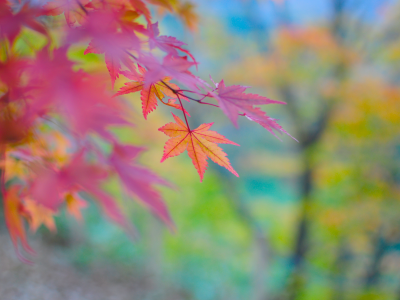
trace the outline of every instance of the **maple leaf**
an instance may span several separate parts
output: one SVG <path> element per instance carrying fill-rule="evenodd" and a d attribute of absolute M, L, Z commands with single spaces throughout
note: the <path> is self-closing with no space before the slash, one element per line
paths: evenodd
<path fill-rule="evenodd" d="M 93 39 L 87 48 L 84 52 L 85 55 L 89 53 L 100 54 L 105 53 L 105 62 L 110 75 L 113 89 L 115 82 L 119 77 L 121 66 L 121 62 L 130 69 L 134 65 L 132 64 L 130 56 L 126 51 L 132 49 L 136 42 L 134 36 L 124 33 L 116 33 L 115 35 L 111 36 L 107 39 L 104 38 L 104 36 L 100 39 Z M 114 45 L 111 48 L 110 45 Z"/>
<path fill-rule="evenodd" d="M 65 197 L 66 207 L 67 205 L 67 211 L 79 221 L 82 221 L 82 218 L 81 209 L 87 207 L 87 202 L 80 198 L 78 194 L 76 193 L 68 193 Z"/>
<path fill-rule="evenodd" d="M 178 57 L 170 55 L 165 56 L 161 65 L 158 60 L 158 59 L 152 56 L 147 55 L 143 55 L 138 58 L 138 61 L 148 69 L 144 77 L 144 81 L 146 86 L 159 81 L 166 77 L 170 77 L 174 79 L 193 90 L 198 90 L 198 87 L 204 85 L 203 81 L 202 81 L 191 73 L 188 69 L 193 66 L 198 64 L 197 63 L 188 61 L 186 57 Z"/>
<path fill-rule="evenodd" d="M 134 146 L 114 144 L 113 151 L 109 159 L 110 165 L 112 165 L 119 176 L 126 189 L 135 196 L 153 212 L 157 216 L 173 229 L 174 226 L 166 206 L 159 192 L 153 188 L 152 184 L 160 184 L 166 186 L 171 186 L 170 183 L 154 174 L 150 170 L 138 165 L 133 160 L 145 149 Z"/>
<path fill-rule="evenodd" d="M 60 113 L 68 121 L 67 125 L 72 131 L 78 135 L 83 136 L 89 132 L 95 132 L 107 140 L 114 140 L 114 136 L 108 131 L 108 126 L 129 124 L 123 117 L 123 107 L 120 103 L 106 94 L 104 90 L 104 79 L 100 76 L 95 77 L 81 71 L 75 72 L 72 69 L 73 64 L 66 59 L 66 48 L 61 48 L 54 51 L 54 56 L 51 60 L 47 51 L 43 51 L 39 53 L 37 61 L 33 64 L 30 72 L 35 81 L 35 88 L 32 94 L 32 111 L 53 111 Z M 50 82 L 48 78 L 54 78 Z"/>
<path fill-rule="evenodd" d="M 36 17 L 40 14 L 40 10 L 30 7 L 26 3 L 16 14 L 12 14 L 10 7 L 8 5 L 6 0 L 0 0 L 0 38 L 6 37 L 12 43 L 21 30 L 22 26 L 27 27 L 46 36 L 47 38 L 48 34 L 46 29 L 40 22 L 36 21 Z"/>
<path fill-rule="evenodd" d="M 7 91 L 7 95 L 4 102 L 11 102 L 23 97 L 27 89 L 23 87 L 21 78 L 23 72 L 27 69 L 28 63 L 28 59 L 21 59 L 14 56 L 9 56 L 5 62 L 0 62 L 0 79 L 2 83 L 6 85 Z"/>
<path fill-rule="evenodd" d="M 210 93 L 218 102 L 221 109 L 224 113 L 231 121 L 237 128 L 238 126 L 237 120 L 240 112 L 242 112 L 248 115 L 254 114 L 255 109 L 252 105 L 274 104 L 287 104 L 284 102 L 272 100 L 262 96 L 255 94 L 247 94 L 243 92 L 249 87 L 237 85 L 229 86 L 225 86 L 224 80 L 220 80 L 222 81 L 217 85 L 217 93 L 211 92 Z"/>
<path fill-rule="evenodd" d="M 103 208 L 107 216 L 113 221 L 122 227 L 126 229 L 128 233 L 133 233 L 133 229 L 113 199 L 101 189 L 100 184 L 107 178 L 108 173 L 104 167 L 98 164 L 89 164 L 84 159 L 84 151 L 80 150 L 72 159 L 69 163 L 59 170 L 52 168 L 47 168 L 40 166 L 36 171 L 36 175 L 30 187 L 29 194 L 34 200 L 46 207 L 54 211 L 58 209 L 60 205 L 64 200 L 62 196 L 69 192 L 79 190 L 84 191 L 93 196 Z"/>
<path fill-rule="evenodd" d="M 161 160 L 161 163 L 168 158 L 179 155 L 186 150 L 200 176 L 200 181 L 202 181 L 204 173 L 207 167 L 207 157 L 211 158 L 211 160 L 227 169 L 236 176 L 239 176 L 235 170 L 232 167 L 226 155 L 221 148 L 217 146 L 217 143 L 231 144 L 239 146 L 239 145 L 225 138 L 225 137 L 214 131 L 209 130 L 213 123 L 203 124 L 191 131 L 186 124 L 178 117 L 172 114 L 176 122 L 177 123 L 169 123 L 160 128 L 158 130 L 171 137 L 166 143 L 164 149 L 164 154 Z"/>
<path fill-rule="evenodd" d="M 245 115 L 249 120 L 254 121 L 259 124 L 266 129 L 272 134 L 279 139 L 276 135 L 274 131 L 274 130 L 280 133 L 282 133 L 286 134 L 296 141 L 298 142 L 299 141 L 292 136 L 279 125 L 276 121 L 277 120 L 266 115 L 267 114 L 259 109 L 261 108 L 256 108 L 251 112 L 245 113 Z"/>
<path fill-rule="evenodd" d="M 184 23 L 187 25 L 189 29 L 193 31 L 197 31 L 199 21 L 199 17 L 195 11 L 195 7 L 194 3 L 186 2 L 182 4 L 177 8 L 177 13 Z"/>
<path fill-rule="evenodd" d="M 136 80 L 134 81 L 125 83 L 125 86 L 120 89 L 115 95 L 116 96 L 127 94 L 139 91 L 141 91 L 142 110 L 144 118 L 147 119 L 147 115 L 151 112 L 156 109 L 158 103 L 157 99 L 159 99 L 161 102 L 165 95 L 171 97 L 177 97 L 164 83 L 169 84 L 167 85 L 174 89 L 179 90 L 178 86 L 174 84 L 169 82 L 172 79 L 169 77 L 165 77 L 161 80 L 151 84 L 145 85 L 144 79 L 145 69 L 139 65 L 138 67 L 141 75 L 135 73 L 127 72 L 122 71 L 122 74 L 128 78 Z"/>
<path fill-rule="evenodd" d="M 148 24 L 147 33 L 148 31 L 150 49 L 156 48 L 156 47 L 170 55 L 174 56 L 179 57 L 179 54 L 177 50 L 179 50 L 190 56 L 190 57 L 196 65 L 198 64 L 195 59 L 193 55 L 185 49 L 181 47 L 187 44 L 180 41 L 174 37 L 168 36 L 159 36 L 160 33 L 158 27 L 158 22 L 152 24 Z"/>
<path fill-rule="evenodd" d="M 43 14 L 50 16 L 56 16 L 64 13 L 65 19 L 69 27 L 73 26 L 75 22 L 82 24 L 84 19 L 86 18 L 86 14 L 84 6 L 88 4 L 91 0 L 52 0 L 47 3 L 42 7 L 43 11 Z"/>
<path fill-rule="evenodd" d="M 19 186 L 13 186 L 4 194 L 4 212 L 6 224 L 13 244 L 17 255 L 20 260 L 26 263 L 30 264 L 32 262 L 28 260 L 20 253 L 18 243 L 20 242 L 23 249 L 30 254 L 34 254 L 33 249 L 29 245 L 26 236 L 23 220 L 23 206 L 20 200 L 19 192 L 20 188 Z"/>
<path fill-rule="evenodd" d="M 114 88 L 114 84 L 119 75 L 121 67 L 121 63 L 125 65 L 128 69 L 134 68 L 131 55 L 129 51 L 133 50 L 140 51 L 140 41 L 134 32 L 120 27 L 120 15 L 114 12 L 96 11 L 88 16 L 87 20 L 82 28 L 69 31 L 68 41 L 72 42 L 84 38 L 90 37 L 91 41 L 84 53 L 85 55 L 89 53 L 101 54 L 104 53 L 106 65 L 110 74 L 112 84 L 112 88 Z"/>
<path fill-rule="evenodd" d="M 151 23 L 151 15 L 149 10 L 144 2 L 140 0 L 130 0 L 131 4 L 132 4 L 136 11 L 143 15 L 148 23 Z"/>
<path fill-rule="evenodd" d="M 24 207 L 29 216 L 28 220 L 30 224 L 30 228 L 34 233 L 39 228 L 42 223 L 51 231 L 55 233 L 56 229 L 55 223 L 53 218 L 56 213 L 52 210 L 47 208 L 42 205 L 31 199 L 27 198 L 24 202 Z"/>

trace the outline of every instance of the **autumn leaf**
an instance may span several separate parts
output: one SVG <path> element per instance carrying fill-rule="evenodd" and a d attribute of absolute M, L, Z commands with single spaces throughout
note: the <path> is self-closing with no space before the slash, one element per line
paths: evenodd
<path fill-rule="evenodd" d="M 82 199 L 81 198 L 77 193 L 69 193 L 65 196 L 65 200 L 68 213 L 75 217 L 77 221 L 82 221 L 82 217 L 81 210 L 82 209 L 87 207 L 87 202 Z"/>
<path fill-rule="evenodd" d="M 161 50 L 172 56 L 179 57 L 179 53 L 178 50 L 184 53 L 190 57 L 196 65 L 198 64 L 195 59 L 193 55 L 188 50 L 183 48 L 186 44 L 186 43 L 180 41 L 174 37 L 169 36 L 159 35 L 160 33 L 158 27 L 158 22 L 152 24 L 148 24 L 147 33 L 149 37 L 149 44 L 150 50 L 157 47 Z"/>
<path fill-rule="evenodd" d="M 133 160 L 145 149 L 129 145 L 121 145 L 115 144 L 111 155 L 109 159 L 110 164 L 115 170 L 124 186 L 128 192 L 138 198 L 138 200 L 148 207 L 151 211 L 168 225 L 172 229 L 174 229 L 174 225 L 165 203 L 163 202 L 161 194 L 152 185 L 157 184 L 171 187 L 170 183 L 154 174 L 149 170 L 138 164 Z"/>
<path fill-rule="evenodd" d="M 9 56 L 5 62 L 0 62 L 0 75 L 1 87 L 2 85 L 6 86 L 7 93 L 1 97 L 7 96 L 7 101 L 14 101 L 20 98 L 25 96 L 26 90 L 22 83 L 22 74 L 27 68 L 29 60 L 25 59 L 18 58 L 15 56 Z"/>
<path fill-rule="evenodd" d="M 147 5 L 154 5 L 179 16 L 191 31 L 197 27 L 198 17 L 193 10 L 194 5 L 183 0 L 52 0 L 32 5 L 18 1 L 0 0 L 0 41 L 2 45 L 0 61 L 0 145 L 3 150 L 0 162 L 1 180 L 5 219 L 17 254 L 22 261 L 30 262 L 19 253 L 20 243 L 25 251 L 33 253 L 27 241 L 25 224 L 34 232 L 42 225 L 56 232 L 54 217 L 60 209 L 64 209 L 78 220 L 82 220 L 81 210 L 88 204 L 79 197 L 90 198 L 102 208 L 107 217 L 131 234 L 135 232 L 119 202 L 104 190 L 104 183 L 112 176 L 117 177 L 125 193 L 142 204 L 171 228 L 174 224 L 158 186 L 172 187 L 170 183 L 138 163 L 136 159 L 144 148 L 119 143 L 119 136 L 111 127 L 133 125 L 127 119 L 130 107 L 122 99 L 111 97 L 115 82 L 122 74 L 130 80 L 114 96 L 139 92 L 144 118 L 158 107 L 158 101 L 183 112 L 186 123 L 174 115 L 175 123 L 169 123 L 159 129 L 171 138 L 165 144 L 162 160 L 178 155 L 186 150 L 202 180 L 208 165 L 208 158 L 238 176 L 218 143 L 235 144 L 211 129 L 213 123 L 203 124 L 192 131 L 187 121 L 188 112 L 184 108 L 181 99 L 216 106 L 202 101 L 207 97 L 215 98 L 222 110 L 236 126 L 239 113 L 271 131 L 286 132 L 271 118 L 254 105 L 281 103 L 256 95 L 243 93 L 247 87 L 239 86 L 226 87 L 223 81 L 210 90 L 208 83 L 193 74 L 190 69 L 198 64 L 185 43 L 172 36 L 160 35 L 158 24 L 151 21 L 152 12 Z M 82 42 L 89 43 L 83 54 L 104 54 L 104 64 L 111 78 L 111 90 L 108 76 L 99 71 L 85 72 L 71 57 L 77 58 L 77 52 Z M 47 41 L 46 46 L 41 46 L 43 37 L 37 40 L 36 33 L 43 34 Z M 63 14 L 67 22 L 58 22 L 64 17 L 54 18 L 48 17 Z M 33 37 L 26 28 L 36 31 Z"/>
<path fill-rule="evenodd" d="M 5 193 L 4 202 L 4 211 L 6 224 L 13 244 L 17 255 L 20 260 L 26 263 L 32 263 L 22 255 L 19 250 L 18 242 L 22 243 L 21 244 L 23 249 L 30 254 L 34 254 L 33 249 L 29 245 L 26 236 L 26 232 L 24 227 L 23 216 L 23 206 L 20 200 L 19 192 L 20 188 L 19 186 L 13 186 Z"/>
<path fill-rule="evenodd" d="M 175 103 L 177 101 L 174 99 L 168 99 L 168 101 L 166 104 L 165 102 L 161 100 L 162 103 L 168 106 L 173 107 L 184 112 L 186 115 L 190 117 L 190 115 L 186 109 L 184 108 L 179 104 Z"/>
<path fill-rule="evenodd" d="M 285 102 L 272 100 L 262 96 L 255 94 L 247 94 L 243 92 L 249 87 L 237 85 L 229 86 L 225 86 L 224 80 L 220 80 L 222 81 L 217 85 L 217 93 L 209 93 L 217 100 L 219 105 L 221 109 L 224 113 L 231 121 L 237 128 L 238 126 L 237 120 L 240 112 L 251 115 L 256 110 L 252 105 L 274 104 L 286 104 Z"/>
<path fill-rule="evenodd" d="M 252 111 L 245 113 L 245 115 L 249 120 L 254 121 L 259 124 L 266 129 L 273 135 L 279 139 L 276 135 L 274 131 L 274 130 L 282 134 L 282 133 L 286 134 L 296 141 L 298 142 L 298 140 L 292 136 L 285 130 L 276 122 L 277 120 L 266 115 L 266 113 L 262 111 L 261 110 L 261 109 L 257 107 L 252 110 Z"/>
<path fill-rule="evenodd" d="M 198 29 L 199 17 L 195 11 L 195 7 L 194 3 L 186 2 L 182 4 L 177 8 L 177 14 L 188 27 L 190 30 L 195 31 Z"/>
<path fill-rule="evenodd" d="M 217 143 L 231 144 L 239 146 L 239 145 L 226 139 L 225 137 L 214 131 L 209 130 L 213 123 L 203 124 L 191 131 L 180 118 L 172 114 L 176 122 L 177 123 L 169 123 L 158 129 L 171 138 L 166 143 L 164 149 L 164 154 L 161 160 L 161 163 L 168 158 L 179 155 L 186 150 L 200 176 L 200 181 L 203 181 L 203 176 L 207 168 L 207 157 L 211 158 L 211 160 L 227 169 L 236 176 L 239 176 L 230 164 L 225 152 L 221 148 L 217 146 Z"/>
<path fill-rule="evenodd" d="M 7 1 L 2 0 L 0 3 L 0 38 L 7 37 L 12 44 L 15 39 L 20 32 L 23 26 L 27 27 L 48 37 L 47 28 L 35 19 L 40 14 L 40 10 L 36 8 L 30 7 L 27 3 L 15 14 L 12 13 Z"/>
<path fill-rule="evenodd" d="M 128 78 L 137 80 L 136 81 L 128 82 L 115 94 L 115 96 L 127 94 L 139 91 L 141 91 L 141 98 L 143 115 L 145 119 L 147 119 L 147 115 L 154 110 L 155 110 L 158 104 L 158 99 L 161 101 L 165 96 L 176 97 L 176 96 L 164 83 L 174 89 L 179 90 L 178 86 L 174 84 L 169 82 L 172 79 L 169 77 L 165 77 L 161 80 L 146 86 L 144 80 L 145 69 L 139 65 L 139 70 L 142 74 L 138 76 L 129 72 L 122 72 L 122 74 Z"/>
<path fill-rule="evenodd" d="M 145 17 L 147 22 L 150 23 L 151 21 L 151 16 L 150 12 L 145 3 L 142 2 L 144 1 L 138 0 L 130 0 L 131 3 L 137 12 L 141 14 Z"/>
<path fill-rule="evenodd" d="M 43 6 L 44 14 L 50 16 L 56 16 L 64 13 L 65 18 L 68 26 L 73 26 L 75 22 L 82 24 L 82 21 L 86 18 L 86 14 L 84 6 L 90 2 L 89 0 L 54 0 L 50 1 Z"/>
<path fill-rule="evenodd" d="M 69 37 L 70 41 L 78 40 L 90 36 L 92 39 L 89 45 L 84 52 L 85 55 L 89 53 L 99 54 L 104 53 L 105 55 L 105 62 L 111 78 L 112 88 L 113 90 L 115 81 L 119 76 L 120 71 L 122 64 L 131 70 L 133 67 L 133 63 L 129 51 L 134 50 L 138 50 L 140 47 L 140 41 L 134 32 L 130 32 L 129 30 L 122 30 L 119 23 L 121 21 L 118 17 L 118 14 L 111 12 L 94 12 L 89 15 L 85 24 L 82 30 L 72 31 Z"/>
<path fill-rule="evenodd" d="M 187 59 L 187 56 L 179 57 L 169 54 L 164 57 L 162 63 L 159 62 L 158 58 L 150 55 L 142 55 L 138 60 L 142 65 L 146 66 L 147 70 L 144 77 L 144 81 L 146 86 L 159 81 L 166 77 L 170 77 L 189 88 L 193 90 L 197 90 L 204 85 L 204 81 L 193 75 L 189 70 L 192 66 L 197 66 L 197 62 L 192 62 Z"/>
<path fill-rule="evenodd" d="M 25 210 L 28 214 L 29 218 L 28 219 L 30 226 L 31 232 L 36 232 L 40 225 L 45 225 L 50 231 L 55 232 L 56 228 L 53 216 L 57 214 L 51 209 L 45 207 L 39 203 L 31 199 L 27 198 L 24 202 L 24 206 Z"/>

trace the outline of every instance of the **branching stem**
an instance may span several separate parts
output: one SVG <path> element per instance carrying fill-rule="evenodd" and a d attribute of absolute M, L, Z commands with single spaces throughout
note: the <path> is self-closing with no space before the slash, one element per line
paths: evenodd
<path fill-rule="evenodd" d="M 182 109 L 183 114 L 185 119 L 186 124 L 188 128 L 189 132 L 191 132 L 191 131 L 187 118 L 186 113 L 181 100 L 179 94 L 176 94 L 178 98 L 180 105 Z"/>

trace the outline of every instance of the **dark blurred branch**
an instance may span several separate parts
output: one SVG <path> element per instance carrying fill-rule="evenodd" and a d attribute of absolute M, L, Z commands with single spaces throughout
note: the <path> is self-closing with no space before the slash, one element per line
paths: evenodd
<path fill-rule="evenodd" d="M 302 117 L 299 113 L 296 106 L 296 95 L 292 92 L 293 88 L 289 83 L 282 83 L 280 88 L 283 98 L 288 104 L 287 108 L 298 132 L 300 152 L 303 163 L 303 171 L 299 178 L 300 188 L 300 212 L 297 234 L 295 238 L 293 251 L 291 260 L 292 264 L 288 277 L 289 281 L 287 287 L 288 299 L 293 300 L 298 298 L 305 284 L 304 261 L 308 251 L 309 230 L 310 226 L 309 207 L 311 203 L 311 196 L 313 188 L 313 171 L 312 158 L 313 154 L 312 149 L 319 141 L 327 128 L 331 114 L 334 108 L 336 101 L 334 97 L 319 97 L 324 106 L 321 110 L 311 126 L 306 126 L 307 122 Z M 343 45 L 344 41 L 345 31 L 343 15 L 346 0 L 332 0 L 333 20 L 332 19 L 331 32 L 338 45 Z M 344 79 L 348 71 L 341 56 L 334 67 L 333 77 L 339 85 Z"/>
<path fill-rule="evenodd" d="M 300 146 L 304 149 L 306 149 L 315 144 L 319 141 L 322 135 L 326 129 L 329 121 L 332 110 L 331 105 L 327 105 L 325 109 L 323 110 L 315 123 L 315 127 L 309 131 L 310 132 L 306 135 L 304 137 L 300 144 Z"/>
<path fill-rule="evenodd" d="M 389 247 L 389 245 L 385 239 L 383 235 L 382 230 L 379 230 L 376 235 L 372 243 L 374 245 L 375 245 L 371 263 L 368 270 L 364 281 L 364 285 L 366 289 L 370 288 L 378 283 L 379 278 L 381 273 L 380 268 L 381 262 Z"/>
<path fill-rule="evenodd" d="M 345 276 L 346 270 L 347 265 L 348 267 L 348 262 L 351 258 L 351 256 L 348 247 L 347 240 L 342 237 L 339 242 L 338 251 L 337 255 L 336 260 L 333 266 L 333 279 L 332 300 L 341 300 L 345 299 L 346 281 Z"/>

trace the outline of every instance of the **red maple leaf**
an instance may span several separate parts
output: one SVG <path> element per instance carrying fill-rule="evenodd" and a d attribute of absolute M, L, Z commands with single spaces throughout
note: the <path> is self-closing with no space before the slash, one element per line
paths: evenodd
<path fill-rule="evenodd" d="M 235 175 L 239 176 L 230 164 L 229 160 L 221 148 L 217 146 L 217 143 L 231 144 L 239 146 L 239 145 L 225 138 L 225 137 L 214 131 L 209 130 L 213 123 L 203 124 L 191 131 L 180 118 L 172 114 L 176 122 L 177 123 L 169 123 L 158 129 L 172 138 L 166 142 L 164 149 L 164 154 L 161 160 L 161 162 L 170 157 L 179 155 L 186 150 L 200 176 L 200 181 L 202 181 L 204 173 L 207 168 L 207 157 L 211 158 L 211 160 L 227 169 Z"/>

